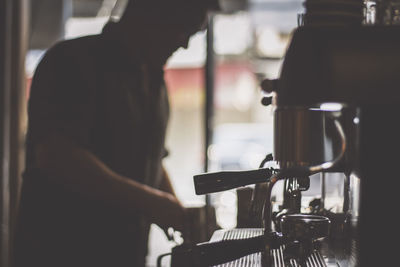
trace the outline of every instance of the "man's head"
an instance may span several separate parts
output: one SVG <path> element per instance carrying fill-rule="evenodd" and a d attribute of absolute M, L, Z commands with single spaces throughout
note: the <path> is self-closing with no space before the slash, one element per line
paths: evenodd
<path fill-rule="evenodd" d="M 147 53 L 147 57 L 151 62 L 164 64 L 171 54 L 180 47 L 187 48 L 189 37 L 198 31 L 205 25 L 207 12 L 219 9 L 218 0 L 130 0 L 119 22 L 120 26 L 131 41 L 143 48 L 143 53 Z"/>

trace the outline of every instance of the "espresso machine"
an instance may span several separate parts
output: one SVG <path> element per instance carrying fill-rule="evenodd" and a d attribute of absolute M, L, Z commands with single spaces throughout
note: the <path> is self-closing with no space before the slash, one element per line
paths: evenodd
<path fill-rule="evenodd" d="M 196 175 L 194 179 L 196 194 L 207 194 L 255 184 L 250 208 L 248 227 L 216 231 L 209 242 L 177 246 L 172 251 L 171 266 L 258 266 L 262 267 L 323 266 L 400 266 L 400 259 L 396 256 L 399 233 L 397 219 L 399 190 L 396 185 L 400 175 L 397 167 L 400 162 L 400 132 L 397 122 L 400 110 L 400 26 L 381 23 L 370 25 L 365 24 L 365 5 L 363 1 L 309 0 L 305 2 L 306 12 L 302 17 L 302 23 L 294 33 L 283 63 L 279 79 L 263 81 L 262 88 L 273 97 L 264 97 L 263 105 L 274 105 L 274 152 L 268 155 L 256 170 L 207 173 Z M 320 174 L 326 181 L 331 173 L 343 173 L 344 180 L 341 185 L 343 190 L 342 209 L 336 213 L 324 208 L 324 193 L 309 202 L 307 212 L 302 209 L 302 193 L 310 189 L 310 175 Z M 284 182 L 283 204 L 275 208 L 271 199 L 272 190 L 278 181 Z M 376 11 L 383 10 L 387 1 L 376 1 Z M 265 167 L 266 162 L 275 162 L 274 167 Z"/>

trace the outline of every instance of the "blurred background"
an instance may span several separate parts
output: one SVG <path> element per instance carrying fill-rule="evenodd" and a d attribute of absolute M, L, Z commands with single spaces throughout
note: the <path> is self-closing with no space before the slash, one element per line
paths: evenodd
<path fill-rule="evenodd" d="M 204 196 L 195 196 L 192 176 L 207 171 L 257 169 L 266 154 L 272 153 L 273 137 L 272 108 L 260 105 L 262 95 L 259 86 L 260 81 L 265 78 L 273 79 L 278 77 L 282 60 L 293 31 L 298 26 L 297 18 L 303 11 L 302 0 L 221 0 L 222 13 L 210 14 L 207 36 L 207 30 L 195 34 L 190 40 L 188 49 L 181 49 L 175 52 L 165 67 L 165 77 L 169 92 L 171 107 L 171 118 L 168 130 L 167 143 L 170 153 L 165 163 L 170 174 L 179 199 L 188 207 L 195 207 L 204 205 L 206 201 Z M 29 98 L 29 86 L 36 67 L 47 48 L 59 40 L 100 33 L 105 23 L 111 19 L 118 19 L 126 2 L 121 0 L 31 0 L 30 29 L 29 48 L 26 57 L 26 97 Z M 236 190 L 211 195 L 207 198 L 207 204 L 214 206 L 219 227 L 228 229 L 236 227 L 237 205 Z M 167 240 L 164 234 L 157 226 L 152 226 L 149 248 L 148 266 L 155 266 L 157 256 L 169 252 L 174 243 Z M 206 139 L 205 109 L 207 96 L 206 91 L 206 66 L 212 59 L 212 115 L 210 136 Z"/>

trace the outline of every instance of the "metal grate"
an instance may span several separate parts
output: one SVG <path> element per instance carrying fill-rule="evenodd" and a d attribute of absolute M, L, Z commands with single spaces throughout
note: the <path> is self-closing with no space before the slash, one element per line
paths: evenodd
<path fill-rule="evenodd" d="M 326 264 L 322 256 L 319 251 L 314 251 L 308 258 L 306 263 L 306 267 L 326 267 Z"/>
<path fill-rule="evenodd" d="M 262 235 L 264 231 L 262 228 L 244 228 L 242 229 L 235 229 L 219 232 L 214 235 L 211 241 L 224 240 L 233 240 L 249 238 Z M 224 264 L 213 266 L 216 267 L 261 267 L 261 253 L 255 253 Z"/>
<path fill-rule="evenodd" d="M 263 234 L 263 229 L 259 228 L 242 228 L 244 229 L 221 230 L 216 232 L 211 239 L 211 242 L 225 240 L 234 240 L 255 237 Z M 215 267 L 262 267 L 261 262 L 261 253 L 255 253 L 224 264 L 212 266 Z M 278 249 L 271 250 L 271 255 L 273 258 L 273 267 L 303 267 L 295 260 L 291 258 L 287 264 L 285 264 L 283 253 L 284 251 L 284 246 L 282 246 Z M 325 267 L 327 266 L 322 256 L 319 251 L 314 251 L 312 255 L 307 259 L 305 267 Z"/>

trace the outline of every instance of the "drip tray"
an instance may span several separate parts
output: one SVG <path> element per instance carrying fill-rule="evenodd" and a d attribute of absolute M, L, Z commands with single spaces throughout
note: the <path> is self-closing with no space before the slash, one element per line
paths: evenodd
<path fill-rule="evenodd" d="M 213 242 L 225 240 L 235 240 L 249 238 L 258 236 L 263 235 L 264 231 L 262 228 L 237 228 L 239 229 L 225 230 L 219 230 L 215 232 L 209 242 Z M 214 266 L 217 267 L 245 267 L 249 266 L 254 267 L 261 267 L 261 253 L 255 253 L 224 264 Z"/>
<path fill-rule="evenodd" d="M 210 241 L 211 242 L 226 240 L 233 240 L 249 238 L 262 235 L 264 231 L 262 228 L 237 228 L 239 229 L 225 230 L 219 230 L 214 233 Z M 224 264 L 216 265 L 213 267 L 262 267 L 261 260 L 261 253 L 255 253 Z M 289 260 L 291 261 L 285 264 L 283 256 L 284 246 L 282 246 L 278 249 L 271 250 L 271 255 L 273 258 L 273 267 L 303 267 L 294 260 Z M 322 256 L 319 251 L 315 251 L 307 260 L 305 267 L 325 267 L 332 266 L 326 264 Z"/>

